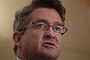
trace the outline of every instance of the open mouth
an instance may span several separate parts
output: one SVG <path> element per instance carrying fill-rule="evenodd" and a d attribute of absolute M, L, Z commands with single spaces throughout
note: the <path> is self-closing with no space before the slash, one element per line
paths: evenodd
<path fill-rule="evenodd" d="M 55 49 L 56 45 L 54 43 L 50 42 L 46 42 L 42 44 L 44 45 L 42 46 L 47 47 L 54 47 Z"/>

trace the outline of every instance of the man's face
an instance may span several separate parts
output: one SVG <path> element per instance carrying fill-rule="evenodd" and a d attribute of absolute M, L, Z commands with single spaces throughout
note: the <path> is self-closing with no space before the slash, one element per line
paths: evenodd
<path fill-rule="evenodd" d="M 22 43 L 21 48 L 23 53 L 25 57 L 27 57 L 29 59 L 33 59 L 37 58 L 35 59 L 41 58 L 39 57 L 46 59 L 44 58 L 48 59 L 46 58 L 53 59 L 57 59 L 60 53 L 60 43 L 62 39 L 62 38 L 61 34 L 59 34 L 55 32 L 54 32 L 52 27 L 49 27 L 48 30 L 43 31 L 45 30 L 36 29 L 32 27 L 28 27 L 25 32 L 21 39 L 21 45 Z M 62 23 L 60 16 L 56 10 L 48 8 L 36 8 L 32 13 L 31 23 L 32 22 L 34 22 L 39 21 L 45 23 L 46 23 L 51 26 L 59 24 L 63 24 Z M 41 27 L 43 27 L 42 24 Z"/>

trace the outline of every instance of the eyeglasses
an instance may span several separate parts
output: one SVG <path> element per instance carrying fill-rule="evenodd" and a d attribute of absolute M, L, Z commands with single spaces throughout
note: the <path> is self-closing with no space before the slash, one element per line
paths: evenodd
<path fill-rule="evenodd" d="M 32 28 L 38 29 L 44 31 L 46 31 L 50 28 L 48 27 L 52 27 L 53 31 L 59 34 L 63 35 L 68 29 L 64 26 L 62 25 L 63 26 L 59 25 L 55 25 L 51 26 L 49 24 L 42 22 L 32 22 L 32 24 L 30 24 L 26 27 L 23 29 L 30 27 L 34 27 Z"/>

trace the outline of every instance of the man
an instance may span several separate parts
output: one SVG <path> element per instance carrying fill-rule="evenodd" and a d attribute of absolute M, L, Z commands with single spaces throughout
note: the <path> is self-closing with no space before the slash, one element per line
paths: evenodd
<path fill-rule="evenodd" d="M 13 39 L 15 43 L 14 51 L 18 59 L 16 60 L 57 60 L 60 54 L 61 46 L 60 46 L 62 38 L 62 36 L 67 30 L 68 29 L 64 26 L 65 14 L 65 8 L 62 6 L 60 1 L 58 0 L 33 0 L 31 5 L 29 5 L 25 7 L 20 11 L 17 12 L 15 18 L 15 20 L 13 26 L 14 33 L 13 35 Z"/>

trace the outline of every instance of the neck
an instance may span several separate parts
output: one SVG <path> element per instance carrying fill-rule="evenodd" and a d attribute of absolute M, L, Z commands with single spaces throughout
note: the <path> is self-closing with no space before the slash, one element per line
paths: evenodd
<path fill-rule="evenodd" d="M 39 56 L 37 56 L 31 59 L 32 60 L 56 60 L 58 59 L 51 58 L 47 58 Z"/>
<path fill-rule="evenodd" d="M 24 55 L 21 49 L 19 48 L 18 47 L 17 51 L 16 55 L 18 55 L 16 56 L 22 60 L 57 60 L 57 59 L 45 58 L 39 58 L 38 56 L 34 58 L 30 59 L 27 59 Z"/>
<path fill-rule="evenodd" d="M 22 60 L 27 60 L 24 56 L 20 48 L 18 48 L 17 51 L 16 55 L 18 55 L 16 56 Z"/>

